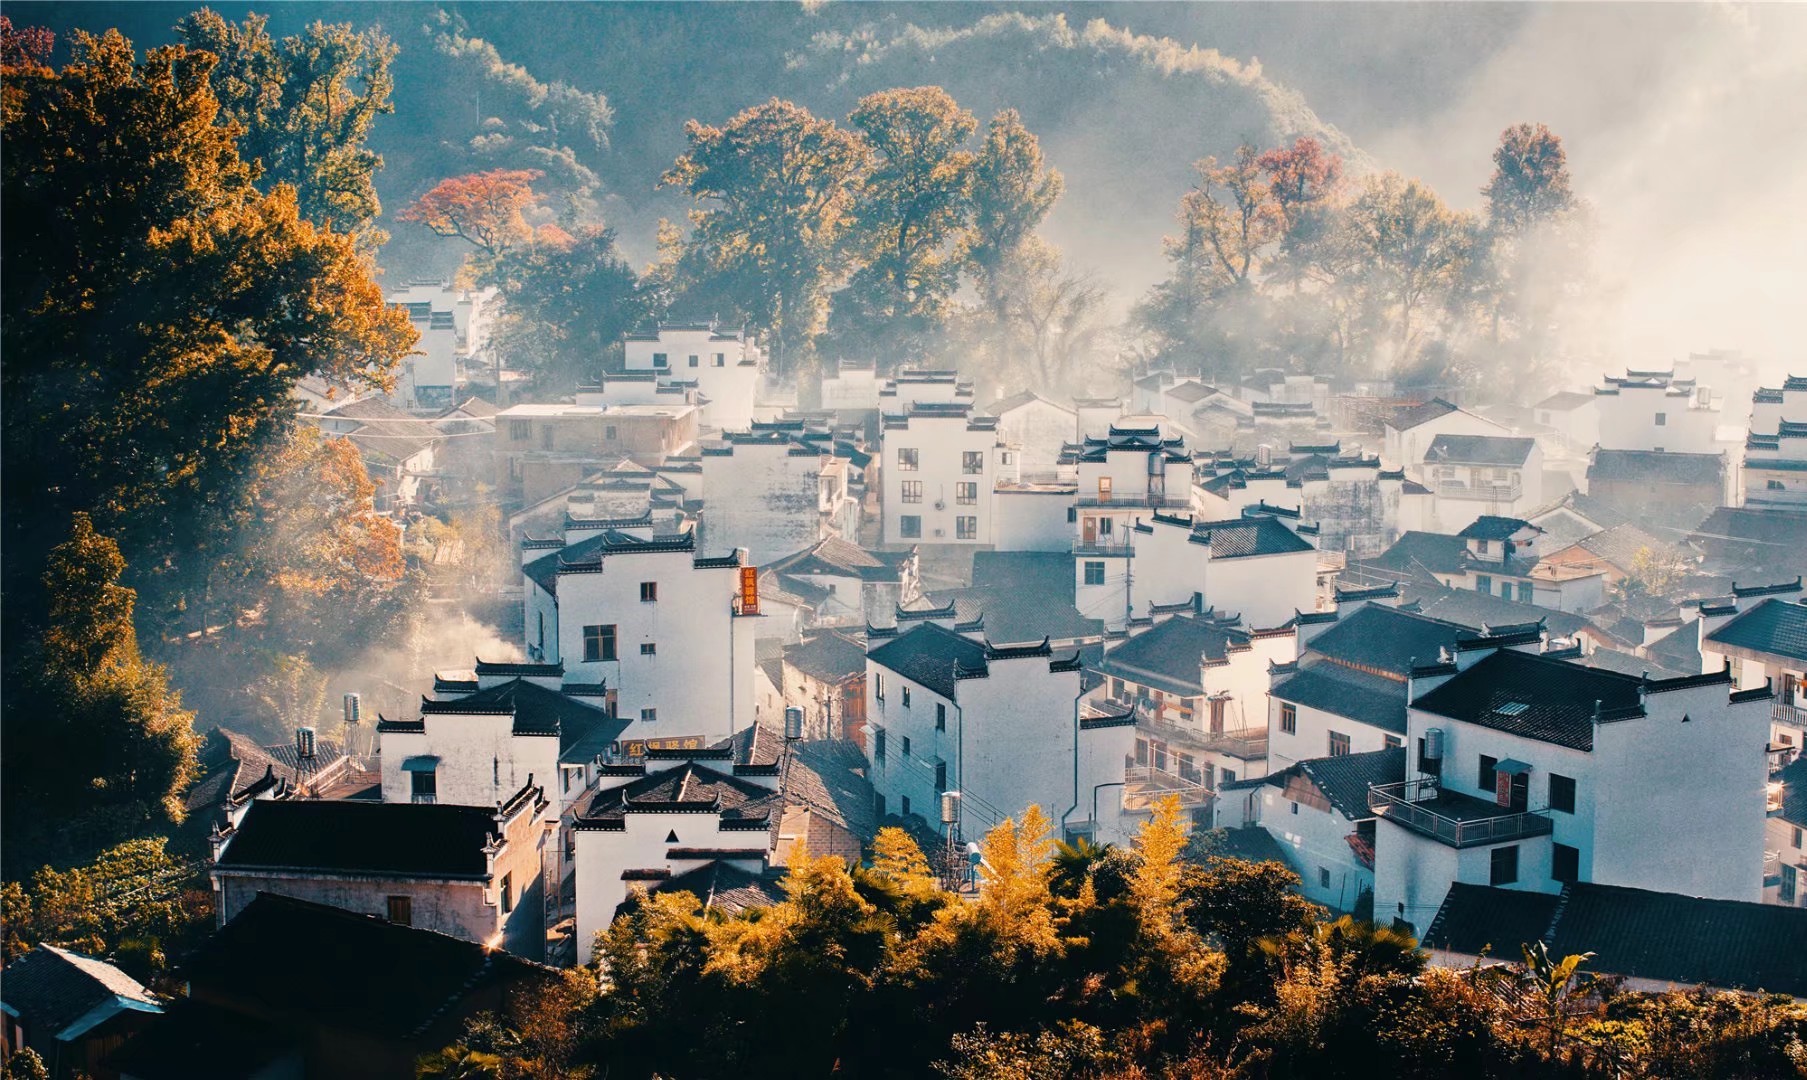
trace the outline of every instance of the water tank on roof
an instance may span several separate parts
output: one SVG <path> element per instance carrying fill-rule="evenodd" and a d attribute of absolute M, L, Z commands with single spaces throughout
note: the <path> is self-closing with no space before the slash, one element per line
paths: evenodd
<path fill-rule="evenodd" d="M 801 738 L 803 734 L 804 713 L 801 707 L 792 706 L 785 709 L 784 736 L 788 740 L 796 740 Z"/>
<path fill-rule="evenodd" d="M 1425 761 L 1441 761 L 1444 755 L 1444 733 L 1442 729 L 1433 727 L 1426 730 L 1425 735 L 1423 757 Z"/>
<path fill-rule="evenodd" d="M 960 796 L 958 792 L 952 791 L 946 791 L 941 794 L 940 807 L 940 820 L 943 825 L 953 825 L 959 821 L 959 810 Z"/>
<path fill-rule="evenodd" d="M 314 758 L 316 753 L 316 730 L 310 726 L 302 726 L 297 729 L 296 736 L 297 758 L 304 761 Z"/>
<path fill-rule="evenodd" d="M 361 721 L 361 695 L 355 692 L 350 692 L 343 695 L 343 720 L 348 725 L 358 725 Z"/>

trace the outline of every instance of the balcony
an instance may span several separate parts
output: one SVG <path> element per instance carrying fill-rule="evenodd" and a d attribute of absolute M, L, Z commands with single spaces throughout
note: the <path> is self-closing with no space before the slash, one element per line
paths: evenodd
<path fill-rule="evenodd" d="M 1388 820 L 1418 834 L 1457 849 L 1501 843 L 1550 834 L 1554 827 L 1545 812 L 1513 811 L 1486 800 L 1442 790 L 1436 780 L 1418 780 L 1370 787 L 1367 806 L 1381 819 Z"/>
<path fill-rule="evenodd" d="M 1133 813 L 1151 812 L 1159 801 L 1169 796 L 1176 797 L 1183 809 L 1192 809 L 1208 805 L 1215 794 L 1199 783 L 1153 767 L 1134 765 L 1126 767 L 1122 804 L 1125 811 Z"/>
<path fill-rule="evenodd" d="M 1457 481 L 1439 481 L 1435 489 L 1438 498 L 1495 502 L 1514 502 L 1522 495 L 1522 483 L 1482 485 L 1472 485 Z"/>
<path fill-rule="evenodd" d="M 1190 492 L 1179 495 L 1169 495 L 1161 493 L 1126 493 L 1101 496 L 1095 493 L 1080 496 L 1077 500 L 1077 505 L 1082 508 L 1101 509 L 1133 509 L 1140 508 L 1183 511 L 1191 509 Z"/>
<path fill-rule="evenodd" d="M 1089 542 L 1080 539 L 1071 545 L 1071 553 L 1075 556 L 1108 557 L 1131 557 L 1134 553 L 1133 545 L 1127 541 L 1116 542 L 1109 540 L 1094 540 Z"/>
<path fill-rule="evenodd" d="M 1772 704 L 1772 720 L 1777 723 L 1799 728 L 1807 728 L 1807 708 L 1777 701 Z"/>

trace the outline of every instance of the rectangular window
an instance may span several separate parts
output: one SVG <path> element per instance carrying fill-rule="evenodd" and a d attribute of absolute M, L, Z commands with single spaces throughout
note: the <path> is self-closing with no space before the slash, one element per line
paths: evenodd
<path fill-rule="evenodd" d="M 1318 867 L 1319 885 L 1321 889 L 1326 889 L 1330 888 L 1331 882 L 1331 875 L 1329 869 L 1324 867 Z"/>
<path fill-rule="evenodd" d="M 1549 777 L 1548 801 L 1550 809 L 1570 813 L 1575 813 L 1576 781 L 1572 778 L 1552 773 Z"/>
<path fill-rule="evenodd" d="M 655 368 L 669 367 L 669 362 L 668 355 L 664 353 L 654 353 L 652 357 L 652 363 Z"/>
<path fill-rule="evenodd" d="M 874 732 L 874 759 L 881 764 L 885 762 L 887 754 L 887 738 L 885 730 L 881 728 Z"/>
<path fill-rule="evenodd" d="M 901 739 L 901 754 L 905 759 L 911 756 L 911 740 L 909 736 L 903 736 Z"/>
<path fill-rule="evenodd" d="M 944 703 L 936 703 L 936 718 L 935 727 L 937 731 L 946 731 L 946 707 Z M 1798 829 L 1797 831 L 1797 840 L 1798 838 Z"/>
<path fill-rule="evenodd" d="M 531 420 L 511 420 L 509 429 L 511 441 L 521 442 L 531 439 Z"/>
<path fill-rule="evenodd" d="M 1295 734 L 1297 729 L 1297 709 L 1295 704 L 1283 703 L 1280 708 L 1280 731 L 1287 734 Z"/>
<path fill-rule="evenodd" d="M 1515 844 L 1493 849 L 1490 856 L 1490 884 L 1496 886 L 1508 885 L 1518 882 L 1518 848 Z"/>
<path fill-rule="evenodd" d="M 903 707 L 908 708 L 911 706 L 911 691 L 909 685 L 904 685 L 901 689 L 901 700 Z M 906 740 L 906 748 L 905 752 L 907 755 L 907 737 Z"/>
<path fill-rule="evenodd" d="M 640 600 L 644 603 L 656 602 L 658 589 L 656 582 L 642 582 L 640 585 Z"/>
<path fill-rule="evenodd" d="M 1798 872 L 1797 867 L 1791 864 L 1782 864 L 1778 898 L 1782 904 L 1793 905 L 1796 901 L 1798 882 Z"/>
<path fill-rule="evenodd" d="M 643 723 L 654 723 L 657 719 L 657 712 L 656 708 L 650 707 L 640 709 L 640 718 Z"/>
<path fill-rule="evenodd" d="M 542 448 L 546 450 L 551 450 L 555 448 L 556 436 L 556 430 L 552 425 L 548 424 L 541 428 L 541 436 Z"/>
<path fill-rule="evenodd" d="M 616 626 L 613 624 L 585 626 L 583 630 L 584 640 L 584 656 L 585 662 L 613 661 L 617 659 L 616 646 Z"/>
<path fill-rule="evenodd" d="M 1388 749 L 1399 748 L 1402 746 L 1402 740 L 1397 736 L 1387 734 L 1384 738 L 1384 748 Z"/>
<path fill-rule="evenodd" d="M 900 515 L 899 520 L 899 534 L 901 538 L 915 539 L 922 537 L 922 518 L 918 515 Z"/>
<path fill-rule="evenodd" d="M 874 792 L 874 806 L 876 815 L 876 819 L 882 822 L 886 815 L 887 808 L 885 796 L 881 793 Z"/>
<path fill-rule="evenodd" d="M 691 368 L 695 368 L 699 367 L 699 355 L 692 354 L 687 356 L 687 366 Z"/>
<path fill-rule="evenodd" d="M 651 656 L 656 655 L 656 643 L 646 642 L 640 645 L 639 649 L 640 655 L 647 656 Z"/>
<path fill-rule="evenodd" d="M 436 770 L 410 772 L 411 784 L 411 801 L 419 803 L 431 803 L 436 801 Z"/>
<path fill-rule="evenodd" d="M 1106 476 L 1102 476 L 1098 478 L 1098 500 L 1102 503 L 1107 503 L 1111 500 L 1112 492 L 1113 478 Z"/>
<path fill-rule="evenodd" d="M 503 876 L 500 888 L 500 906 L 502 914 L 508 914 L 512 912 L 514 907 L 514 899 L 512 887 L 512 872 Z"/>
<path fill-rule="evenodd" d="M 947 766 L 945 762 L 937 761 L 935 765 L 935 791 L 939 794 L 947 791 Z"/>
<path fill-rule="evenodd" d="M 1579 852 L 1577 848 L 1559 843 L 1552 843 L 1552 862 L 1551 877 L 1554 882 L 1571 883 L 1578 881 L 1579 865 Z"/>
<path fill-rule="evenodd" d="M 607 425 L 605 428 L 605 441 L 612 442 L 618 441 L 618 428 L 614 425 Z"/>
<path fill-rule="evenodd" d="M 1135 742 L 1135 764 L 1139 766 L 1146 766 L 1148 763 L 1148 742 L 1144 739 L 1138 738 Z"/>
<path fill-rule="evenodd" d="M 1528 582 L 1521 582 L 1517 584 L 1517 600 L 1521 603 L 1529 604 L 1534 602 L 1534 593 L 1532 584 Z"/>
<path fill-rule="evenodd" d="M 957 516 L 956 521 L 956 538 L 970 540 L 977 539 L 978 529 L 976 516 Z"/>
<path fill-rule="evenodd" d="M 1333 757 L 1347 755 L 1351 752 L 1350 735 L 1332 731 L 1328 733 L 1328 755 Z"/>
<path fill-rule="evenodd" d="M 905 817 L 911 816 L 911 803 L 908 796 L 900 796 L 900 814 Z"/>
<path fill-rule="evenodd" d="M 884 676 L 881 674 L 875 674 L 874 683 L 874 692 L 876 700 L 883 701 L 885 698 L 885 689 Z"/>
<path fill-rule="evenodd" d="M 1222 769 L 1222 783 L 1227 784 L 1233 783 L 1237 780 L 1237 775 L 1235 771 L 1228 768 Z"/>
<path fill-rule="evenodd" d="M 403 895 L 392 895 L 387 897 L 387 917 L 390 922 L 399 925 L 412 926 L 411 909 L 411 897 Z"/>
<path fill-rule="evenodd" d="M 978 486 L 977 482 L 958 482 L 956 486 L 956 503 L 960 505 L 977 505 Z"/>
<path fill-rule="evenodd" d="M 917 471 L 919 467 L 919 452 L 917 448 L 900 448 L 897 453 L 897 463 L 900 471 Z"/>
<path fill-rule="evenodd" d="M 923 481 L 918 480 L 906 480 L 901 482 L 901 502 L 907 504 L 918 504 L 922 502 L 924 487 Z"/>
<path fill-rule="evenodd" d="M 962 473 L 969 475 L 976 475 L 983 473 L 984 461 L 984 453 L 980 451 L 964 451 L 962 455 Z"/>
<path fill-rule="evenodd" d="M 1491 541 L 1483 539 L 1477 542 L 1477 552 L 1481 554 L 1490 554 Z"/>
<path fill-rule="evenodd" d="M 1666 426 L 1666 413 L 1662 412 L 1657 412 L 1655 415 L 1655 426 Z"/>
<path fill-rule="evenodd" d="M 1478 761 L 1477 786 L 1481 791 L 1490 793 L 1495 792 L 1497 785 L 1497 758 L 1486 755 L 1480 755 Z"/>
<path fill-rule="evenodd" d="M 725 367 L 725 353 L 714 353 L 714 367 Z"/>
<path fill-rule="evenodd" d="M 1799 851 L 1803 846 L 1803 831 L 1801 827 L 1793 827 L 1791 831 L 1791 846 Z"/>
<path fill-rule="evenodd" d="M 1492 579 L 1490 575 L 1476 575 L 1474 588 L 1476 592 L 1488 593 L 1492 593 Z"/>
<path fill-rule="evenodd" d="M 1201 773 L 1203 786 L 1208 789 L 1214 789 L 1216 781 L 1216 767 L 1214 763 L 1206 762 L 1204 765 Z"/>
<path fill-rule="evenodd" d="M 1099 534 L 1103 536 L 1109 536 L 1113 534 L 1114 526 L 1114 519 L 1109 517 L 1099 518 Z"/>

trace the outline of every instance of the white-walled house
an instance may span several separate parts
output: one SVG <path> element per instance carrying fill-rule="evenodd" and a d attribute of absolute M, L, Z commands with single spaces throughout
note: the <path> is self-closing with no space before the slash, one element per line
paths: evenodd
<path fill-rule="evenodd" d="M 460 364 L 480 361 L 487 347 L 498 291 L 494 286 L 478 290 L 458 289 L 446 281 L 414 281 L 388 296 L 388 303 L 405 309 L 419 336 L 414 353 L 403 360 L 397 382 L 397 394 L 404 408 L 417 411 L 439 411 L 455 405 L 459 386 L 464 380 Z"/>
<path fill-rule="evenodd" d="M 985 408 L 985 412 L 998 418 L 998 430 L 1001 440 L 1021 451 L 1020 472 L 1025 479 L 1053 478 L 1064 446 L 1076 437 L 1077 419 L 1075 410 L 1050 400 L 1032 391 L 1025 391 L 994 402 Z"/>
<path fill-rule="evenodd" d="M 1262 827 L 1273 837 L 1300 878 L 1299 890 L 1306 898 L 1338 912 L 1354 913 L 1371 904 L 1374 885 L 1376 815 L 1367 802 L 1371 786 L 1397 784 L 1405 779 L 1406 753 L 1402 746 L 1380 750 L 1303 760 L 1259 778 L 1238 781 L 1222 789 L 1214 808 L 1216 828 Z"/>
<path fill-rule="evenodd" d="M 1287 459 L 1272 455 L 1266 463 L 1252 459 L 1196 455 L 1200 479 L 1194 496 L 1204 517 L 1220 518 L 1238 515 L 1245 507 L 1265 505 L 1298 511 L 1302 520 L 1318 527 L 1320 550 L 1346 552 L 1352 558 L 1373 557 L 1386 549 L 1401 533 L 1400 511 L 1406 483 L 1403 472 L 1382 470 L 1379 457 L 1343 453 L 1339 441 L 1326 444 L 1290 444 Z"/>
<path fill-rule="evenodd" d="M 1716 434 L 1722 411 L 1709 390 L 1687 374 L 1684 364 L 1666 371 L 1628 371 L 1624 377 L 1605 376 L 1604 386 L 1594 390 L 1598 415 L 1598 444 L 1601 449 L 1705 454 L 1718 452 Z"/>
<path fill-rule="evenodd" d="M 1417 465 L 1421 476 L 1434 495 L 1433 514 L 1438 531 L 1459 532 L 1483 515 L 1523 518 L 1543 506 L 1542 489 L 1543 477 L 1542 454 L 1533 438 L 1442 434 L 1430 441 Z"/>
<path fill-rule="evenodd" d="M 762 570 L 762 578 L 769 576 L 777 587 L 794 594 L 811 605 L 808 620 L 812 625 L 860 627 L 888 622 L 895 609 L 916 599 L 921 593 L 918 549 L 914 546 L 901 551 L 868 551 L 842 538 L 829 537 L 767 563 Z"/>
<path fill-rule="evenodd" d="M 753 431 L 725 432 L 719 441 L 707 442 L 701 447 L 702 540 L 717 547 L 747 548 L 749 562 L 757 566 L 810 545 L 828 533 L 833 516 L 823 512 L 824 472 L 836 470 L 838 459 L 796 439 L 781 426 L 764 425 Z M 845 489 L 832 499 L 832 513 L 844 513 Z"/>
<path fill-rule="evenodd" d="M 1130 544 L 1130 526 L 1151 511 L 1186 512 L 1192 507 L 1192 461 L 1181 438 L 1165 436 L 1160 426 L 1111 426 L 1103 437 L 1088 437 L 1063 449 L 1061 465 L 1070 470 L 1077 485 L 1075 521 L 1078 547 L 1108 549 Z"/>
<path fill-rule="evenodd" d="M 1600 443 L 1600 416 L 1597 404 L 1598 398 L 1593 394 L 1562 390 L 1538 402 L 1533 407 L 1534 422 L 1553 431 L 1556 449 L 1567 455 L 1585 454 L 1587 450 Z"/>
<path fill-rule="evenodd" d="M 638 739 L 680 734 L 720 739 L 754 723 L 753 680 L 757 609 L 755 587 L 749 606 L 744 550 L 718 556 L 699 555 L 693 532 L 647 537 L 608 527 L 589 536 L 570 531 L 560 541 L 523 541 L 524 627 L 528 653 L 537 663 L 562 664 L 567 683 L 605 685 L 609 712 L 631 722 L 625 737 Z"/>
<path fill-rule="evenodd" d="M 1735 587 L 1733 597 L 1702 601 L 1697 628 L 1702 669 L 1710 672 L 1729 665 L 1735 684 L 1741 689 L 1771 688 L 1776 696 L 1771 706 L 1771 739 L 1782 755 L 1796 755 L 1807 742 L 1807 606 L 1801 602 L 1802 581 L 1797 580 L 1773 586 Z"/>
<path fill-rule="evenodd" d="M 1807 378 L 1788 376 L 1780 388 L 1761 388 L 1755 391 L 1740 475 L 1741 504 L 1752 508 L 1807 512 Z"/>
<path fill-rule="evenodd" d="M 1399 410 L 1383 423 L 1383 461 L 1391 468 L 1405 470 L 1409 478 L 1431 484 L 1422 471 L 1426 452 L 1434 440 L 1444 435 L 1487 436 L 1509 436 L 1508 428 L 1441 399 L 1434 400 Z"/>
<path fill-rule="evenodd" d="M 974 416 L 967 401 L 944 403 L 911 402 L 904 413 L 884 413 L 881 469 L 884 543 L 889 544 L 923 543 L 980 545 L 993 543 L 993 487 L 1001 477 L 1015 478 L 1015 457 L 998 436 L 996 416 Z"/>
<path fill-rule="evenodd" d="M 941 793 L 960 792 L 959 836 L 972 839 L 1035 804 L 1065 832 L 1097 834 L 1101 820 L 1115 822 L 1117 804 L 1108 801 L 1094 810 L 1092 795 L 1100 787 L 1120 785 L 1134 736 L 1133 717 L 1081 717 L 1082 667 L 1077 654 L 1057 658 L 1048 642 L 1002 646 L 965 636 L 935 621 L 924 621 L 907 631 L 868 631 L 866 755 L 881 813 L 939 823 Z"/>
<path fill-rule="evenodd" d="M 743 430 L 759 418 L 756 403 L 766 363 L 762 351 L 744 331 L 727 332 L 714 322 L 666 323 L 624 335 L 624 365 L 628 372 L 652 373 L 659 379 L 677 383 L 694 383 L 702 399 L 701 424 L 720 430 Z"/>
<path fill-rule="evenodd" d="M 1452 659 L 1415 668 L 1407 738 L 1408 780 L 1372 790 L 1370 801 L 1377 814 L 1375 916 L 1427 927 L 1453 881 L 1555 893 L 1574 881 L 1756 902 L 1762 895 L 1770 692 L 1734 690 L 1729 671 L 1655 681 L 1510 649 L 1458 650 Z"/>
<path fill-rule="evenodd" d="M 1777 772 L 1772 779 L 1773 798 L 1766 839 L 1767 852 L 1772 853 L 1776 871 L 1771 876 L 1766 865 L 1764 902 L 1792 907 L 1807 907 L 1807 758 L 1797 758 Z"/>

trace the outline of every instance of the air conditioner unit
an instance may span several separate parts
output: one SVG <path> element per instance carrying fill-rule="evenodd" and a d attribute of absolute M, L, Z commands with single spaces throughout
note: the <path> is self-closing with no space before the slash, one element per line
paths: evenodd
<path fill-rule="evenodd" d="M 937 511 L 945 510 L 946 506 L 945 502 L 942 500 L 937 500 L 934 504 L 934 509 L 939 510 Z"/>

